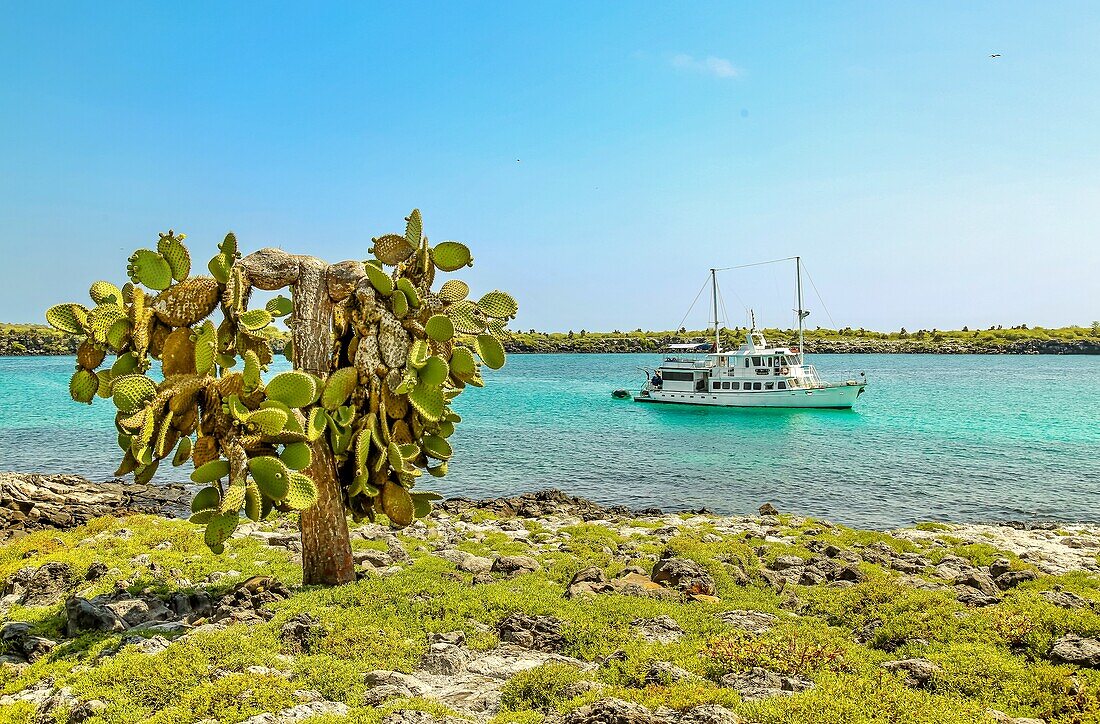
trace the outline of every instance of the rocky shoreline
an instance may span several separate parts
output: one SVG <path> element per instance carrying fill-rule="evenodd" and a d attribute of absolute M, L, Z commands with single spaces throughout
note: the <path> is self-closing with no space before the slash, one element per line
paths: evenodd
<path fill-rule="evenodd" d="M 877 339 L 819 340 L 807 339 L 804 344 L 806 354 L 945 354 L 950 355 L 969 354 L 1014 355 L 1100 355 L 1100 340 L 1088 340 L 1030 339 L 999 344 L 951 339 L 939 341 L 911 339 L 901 340 L 881 340 Z M 698 338 L 671 338 L 665 339 L 626 337 L 594 341 L 582 338 L 564 339 L 513 339 L 505 341 L 506 352 L 513 353 L 660 353 L 669 343 L 685 343 L 706 341 Z"/>
<path fill-rule="evenodd" d="M 66 536 L 60 549 L 32 531 L 3 545 L 15 547 L 0 601 L 0 667 L 15 672 L 0 681 L 0 710 L 16 707 L 43 722 L 114 721 L 116 713 L 145 703 L 130 696 L 124 679 L 147 661 L 184 661 L 185 652 L 234 649 L 257 637 L 276 647 L 186 667 L 191 680 L 167 683 L 164 720 L 285 724 L 323 715 L 326 722 L 549 724 L 775 724 L 799 721 L 1068 723 L 1100 711 L 1100 525 L 924 525 L 885 532 L 859 531 L 761 506 L 758 516 L 732 516 L 608 507 L 555 490 L 484 500 L 444 500 L 430 517 L 398 532 L 374 523 L 351 528 L 360 582 L 336 591 L 303 588 L 293 576 L 302 549 L 292 520 L 242 524 L 221 559 L 204 552 L 199 535 L 186 522 L 134 513 L 137 508 L 169 513 L 179 494 L 163 497 L 109 481 L 109 497 L 92 499 L 82 478 L 0 474 L 4 500 L 25 500 L 35 489 L 51 496 L 23 513 L 56 509 L 70 487 L 86 500 L 72 517 L 37 516 L 50 535 Z M 197 716 L 176 700 L 189 688 L 211 695 L 226 686 L 233 713 Z M 1033 670 L 1038 688 L 1065 683 L 1032 702 L 1027 691 L 999 697 Z M 235 676 L 253 692 L 271 688 L 269 703 L 236 699 Z M 129 517 L 83 523 L 116 500 Z M 971 656 L 979 656 L 990 687 L 975 694 Z M 349 682 L 338 686 L 311 668 L 336 666 Z M 98 642 L 93 655 L 78 652 L 88 642 Z M 380 649 L 370 641 L 376 636 L 391 637 Z M 858 682 L 874 682 L 861 700 Z"/>

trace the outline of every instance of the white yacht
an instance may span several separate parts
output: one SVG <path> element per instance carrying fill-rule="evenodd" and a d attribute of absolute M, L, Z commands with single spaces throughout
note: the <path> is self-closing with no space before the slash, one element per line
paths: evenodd
<path fill-rule="evenodd" d="M 799 345 L 786 347 L 771 345 L 753 324 L 741 345 L 735 350 L 722 349 L 719 332 L 716 269 L 710 270 L 714 303 L 714 343 L 670 345 L 670 349 L 679 355 L 693 352 L 705 354 L 702 358 L 668 356 L 656 370 L 646 370 L 648 380 L 634 400 L 638 402 L 738 407 L 803 408 L 850 409 L 867 386 L 865 375 L 841 381 L 825 381 L 819 377 L 814 366 L 805 364 L 803 349 L 803 321 L 808 314 L 803 308 L 800 257 L 795 257 L 798 285 Z"/>

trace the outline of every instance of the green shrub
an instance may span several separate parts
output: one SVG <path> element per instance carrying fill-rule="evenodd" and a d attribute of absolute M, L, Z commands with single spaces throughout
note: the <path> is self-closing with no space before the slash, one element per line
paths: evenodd
<path fill-rule="evenodd" d="M 504 708 L 515 711 L 531 710 L 548 711 L 567 699 L 571 698 L 576 684 L 585 678 L 574 666 L 558 663 L 548 663 L 519 673 L 512 677 L 505 685 L 502 691 L 501 703 Z"/>

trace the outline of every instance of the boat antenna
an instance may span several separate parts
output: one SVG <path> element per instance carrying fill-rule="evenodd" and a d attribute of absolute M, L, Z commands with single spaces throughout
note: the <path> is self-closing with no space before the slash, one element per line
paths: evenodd
<path fill-rule="evenodd" d="M 751 333 L 756 331 L 754 310 L 749 309 L 751 325 Z"/>
<path fill-rule="evenodd" d="M 716 276 L 716 268 L 711 268 L 713 306 L 714 320 L 715 344 L 715 353 L 720 353 L 720 337 L 718 311 L 718 296 Z"/>
<path fill-rule="evenodd" d="M 804 366 L 804 319 L 809 313 L 803 309 L 803 298 L 801 274 L 801 265 L 800 256 L 795 256 L 796 266 L 797 288 L 797 297 L 798 307 L 797 311 L 799 330 L 799 364 Z"/>

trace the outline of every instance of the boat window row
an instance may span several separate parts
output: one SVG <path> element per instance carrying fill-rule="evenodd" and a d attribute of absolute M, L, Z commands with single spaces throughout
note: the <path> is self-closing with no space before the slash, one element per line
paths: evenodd
<path fill-rule="evenodd" d="M 796 366 L 799 364 L 797 355 L 778 355 L 774 356 L 759 356 L 745 357 L 745 367 L 771 367 Z"/>
<path fill-rule="evenodd" d="M 694 372 L 683 372 L 667 370 L 662 370 L 662 376 L 665 381 L 669 381 L 690 382 L 694 380 Z"/>
<path fill-rule="evenodd" d="M 712 390 L 752 391 L 769 390 L 777 389 L 782 390 L 788 389 L 786 381 L 781 380 L 776 382 L 744 382 L 742 386 L 742 382 L 716 381 L 712 382 Z"/>

